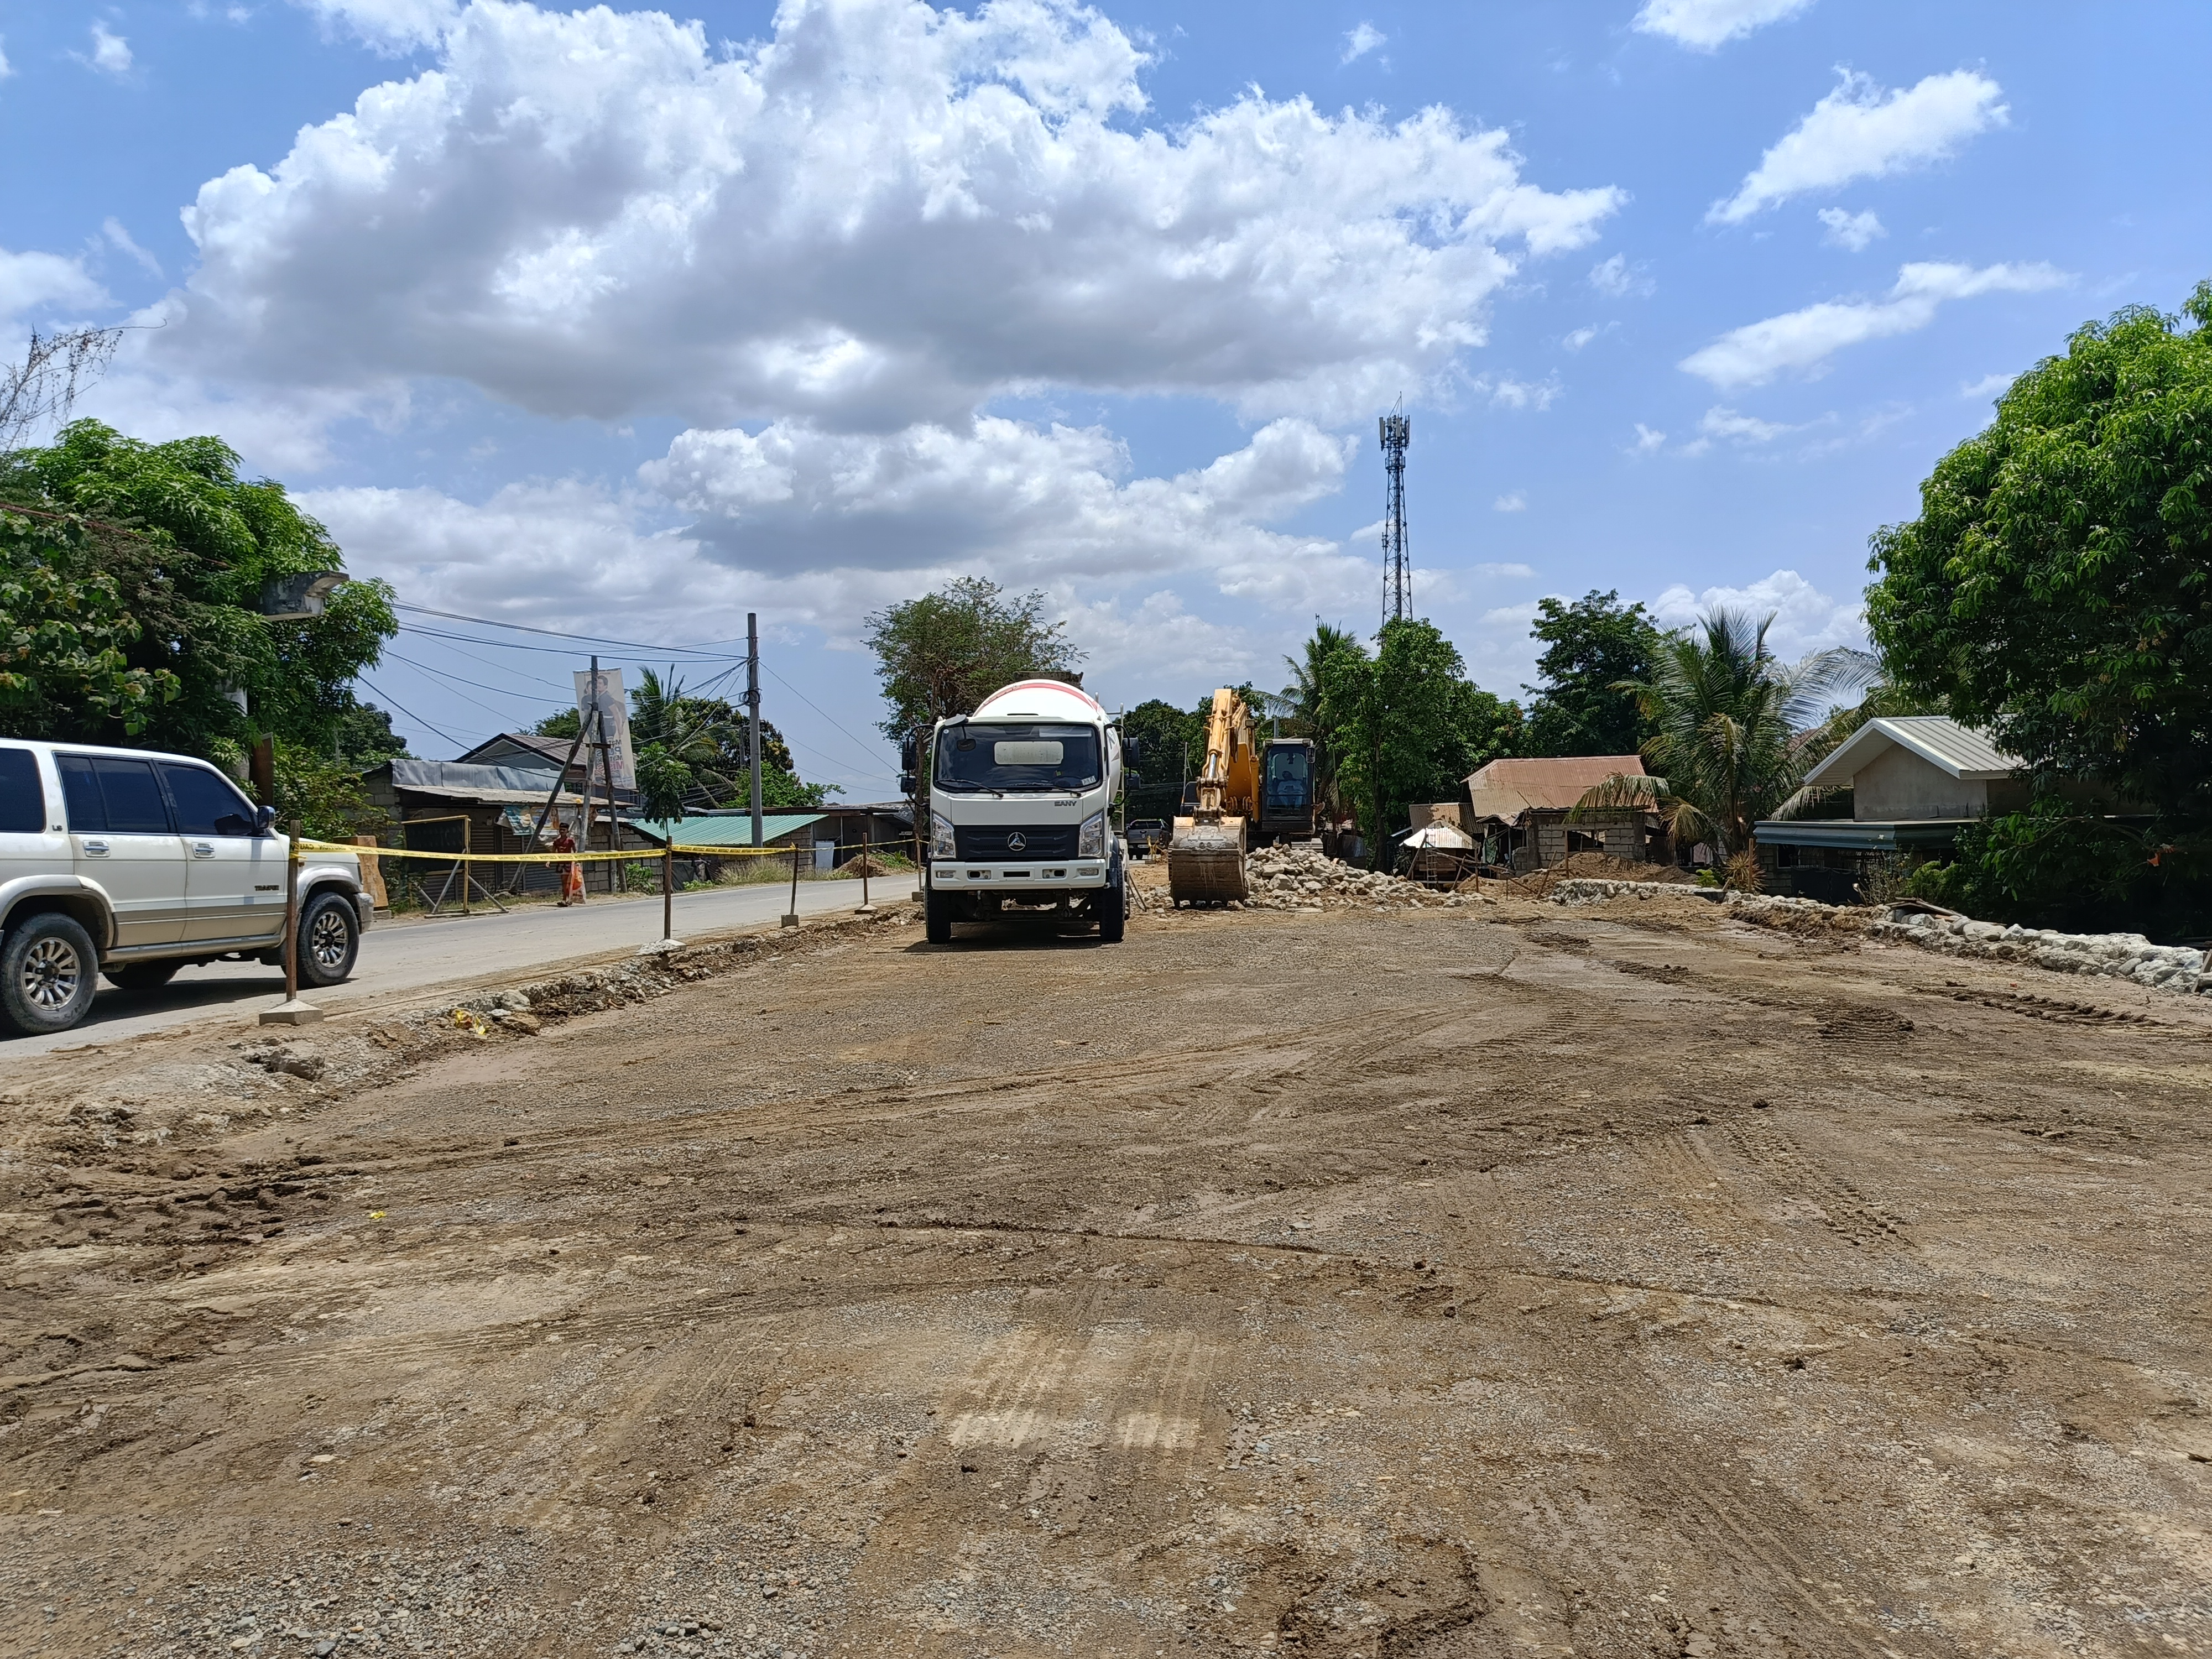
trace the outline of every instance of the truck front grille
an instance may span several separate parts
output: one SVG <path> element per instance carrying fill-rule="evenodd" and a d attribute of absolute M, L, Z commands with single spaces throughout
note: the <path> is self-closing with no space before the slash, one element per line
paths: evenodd
<path fill-rule="evenodd" d="M 956 845 L 960 860 L 999 861 L 1071 858 L 1075 855 L 1079 830 L 1075 824 L 1039 826 L 955 826 Z M 1019 837 L 1024 844 L 1018 848 L 1008 845 L 1012 837 Z"/>

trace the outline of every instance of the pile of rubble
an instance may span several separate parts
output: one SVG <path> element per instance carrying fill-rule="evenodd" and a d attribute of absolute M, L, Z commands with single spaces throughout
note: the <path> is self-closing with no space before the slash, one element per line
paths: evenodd
<path fill-rule="evenodd" d="M 1387 873 L 1365 871 L 1308 848 L 1280 844 L 1255 850 L 1247 857 L 1248 908 L 1291 910 L 1303 908 L 1459 907 L 1468 902 L 1457 893 L 1443 893 Z"/>

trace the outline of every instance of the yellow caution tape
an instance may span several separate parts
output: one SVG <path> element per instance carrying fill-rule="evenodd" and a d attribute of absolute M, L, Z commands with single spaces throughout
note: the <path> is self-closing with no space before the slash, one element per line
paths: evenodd
<path fill-rule="evenodd" d="M 298 843 L 303 852 L 338 853 L 379 859 L 409 858 L 446 863 L 555 864 L 616 860 L 636 862 L 660 859 L 662 848 L 541 853 L 463 853 L 333 842 L 302 836 Z M 792 847 L 678 846 L 665 849 L 681 856 L 744 857 L 788 857 L 795 851 Z M 895 853 L 901 842 L 877 842 L 840 847 L 840 850 Z M 805 843 L 796 850 L 806 854 L 816 843 Z"/>

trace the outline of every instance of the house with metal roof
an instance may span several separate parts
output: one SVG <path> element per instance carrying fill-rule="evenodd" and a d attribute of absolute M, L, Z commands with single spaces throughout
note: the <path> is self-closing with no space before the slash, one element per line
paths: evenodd
<path fill-rule="evenodd" d="M 1945 716 L 1905 716 L 1869 720 L 1807 773 L 1806 789 L 1815 801 L 1824 796 L 1836 817 L 1808 816 L 1759 821 L 1753 834 L 1770 890 L 1839 903 L 1857 902 L 1862 880 L 1876 865 L 1905 855 L 1939 859 L 1948 854 L 1962 825 L 1984 817 L 2014 811 L 2027 804 L 2031 787 L 2020 759 L 1997 747 L 1987 735 Z"/>

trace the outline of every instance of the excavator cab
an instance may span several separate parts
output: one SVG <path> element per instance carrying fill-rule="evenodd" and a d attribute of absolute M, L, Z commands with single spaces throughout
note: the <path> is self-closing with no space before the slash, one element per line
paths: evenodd
<path fill-rule="evenodd" d="M 1314 834 L 1315 796 L 1315 769 L 1312 742 L 1306 738 L 1277 738 L 1267 744 L 1261 768 L 1261 790 L 1255 840 L 1261 844 L 1284 840 L 1305 840 Z"/>

